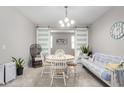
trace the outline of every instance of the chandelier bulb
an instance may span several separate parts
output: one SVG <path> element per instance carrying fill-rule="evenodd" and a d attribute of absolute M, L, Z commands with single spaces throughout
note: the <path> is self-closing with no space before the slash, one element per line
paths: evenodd
<path fill-rule="evenodd" d="M 63 24 L 61 24 L 61 27 L 65 27 L 65 25 Z"/>
<path fill-rule="evenodd" d="M 59 24 L 63 24 L 63 21 L 61 20 L 60 19 Z"/>
<path fill-rule="evenodd" d="M 66 24 L 69 20 L 68 17 L 65 17 L 64 21 Z"/>
<path fill-rule="evenodd" d="M 76 22 L 73 20 L 72 19 L 70 23 L 73 24 Z"/>
<path fill-rule="evenodd" d="M 70 23 L 67 23 L 67 27 L 70 27 Z"/>

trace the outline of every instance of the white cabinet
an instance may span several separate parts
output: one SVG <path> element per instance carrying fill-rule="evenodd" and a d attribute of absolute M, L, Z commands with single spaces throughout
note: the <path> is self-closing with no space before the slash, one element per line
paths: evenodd
<path fill-rule="evenodd" d="M 4 65 L 0 65 L 0 84 L 4 84 Z"/>
<path fill-rule="evenodd" d="M 5 66 L 5 83 L 6 83 L 14 79 L 16 79 L 16 64 L 12 62 L 8 63 L 6 63 Z"/>

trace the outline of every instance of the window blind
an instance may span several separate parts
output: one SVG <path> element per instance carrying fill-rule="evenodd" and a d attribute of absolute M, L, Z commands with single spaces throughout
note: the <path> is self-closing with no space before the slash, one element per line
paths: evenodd
<path fill-rule="evenodd" d="M 50 32 L 48 28 L 37 28 L 37 36 L 36 34 L 37 38 L 37 41 L 36 39 L 37 44 L 40 44 L 42 48 L 42 53 L 46 53 L 50 54 Z"/>
<path fill-rule="evenodd" d="M 83 44 L 88 45 L 88 29 L 86 28 L 77 28 L 75 31 L 75 56 L 78 56 L 81 51 L 80 48 Z"/>

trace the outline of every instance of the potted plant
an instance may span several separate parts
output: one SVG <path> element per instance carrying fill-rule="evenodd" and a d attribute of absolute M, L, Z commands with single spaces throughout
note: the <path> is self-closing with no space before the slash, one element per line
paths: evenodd
<path fill-rule="evenodd" d="M 89 47 L 90 46 L 83 45 L 80 47 L 82 54 L 83 52 L 83 57 L 86 58 L 88 58 L 89 54 L 90 52 L 91 54 Z"/>
<path fill-rule="evenodd" d="M 17 75 L 22 75 L 23 73 L 23 72 L 24 66 L 23 68 L 24 63 L 24 59 L 20 58 L 16 59 L 17 58 L 12 57 L 12 61 L 16 63 Z"/>
<path fill-rule="evenodd" d="M 124 68 L 124 62 L 121 62 L 119 66 L 120 68 Z"/>

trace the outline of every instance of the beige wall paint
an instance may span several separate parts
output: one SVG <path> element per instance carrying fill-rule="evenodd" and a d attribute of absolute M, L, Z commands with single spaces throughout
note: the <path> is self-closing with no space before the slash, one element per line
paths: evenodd
<path fill-rule="evenodd" d="M 98 19 L 95 23 L 90 26 L 89 35 L 89 43 L 92 48 L 93 52 L 98 52 L 108 54 L 115 55 L 124 56 L 124 37 L 118 40 L 116 40 L 112 38 L 111 39 L 110 33 L 110 29 L 112 25 L 113 24 L 118 21 L 123 21 L 124 23 L 124 7 L 115 7 L 113 8 Z"/>
<path fill-rule="evenodd" d="M 15 10 L 11 7 L 0 7 L 0 63 L 10 62 L 11 60 L 12 55 L 14 57 L 21 57 L 25 59 L 26 64 L 28 64 L 29 60 L 29 49 L 31 44 L 35 42 L 35 31 L 34 31 L 35 29 L 34 24 L 33 24 L 27 19 L 22 15 Z"/>

